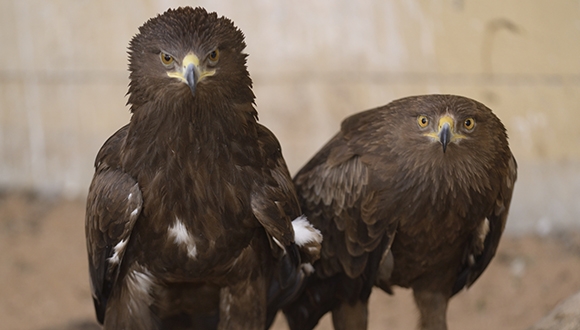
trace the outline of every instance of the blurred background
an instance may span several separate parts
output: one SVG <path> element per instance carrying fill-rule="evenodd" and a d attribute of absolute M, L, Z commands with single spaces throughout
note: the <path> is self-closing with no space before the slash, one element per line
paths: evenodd
<path fill-rule="evenodd" d="M 475 99 L 489 106 L 507 126 L 511 148 L 519 163 L 519 174 L 506 232 L 511 250 L 504 248 L 505 275 L 521 280 L 526 272 L 541 263 L 532 259 L 549 250 L 546 260 L 561 262 L 562 271 L 552 275 L 558 286 L 534 293 L 543 303 L 537 307 L 522 307 L 522 321 L 515 321 L 513 330 L 531 324 L 560 299 L 580 287 L 580 282 L 570 273 L 579 260 L 575 234 L 580 228 L 580 1 L 504 0 L 375 0 L 363 1 L 341 0 L 262 0 L 228 1 L 126 0 L 0 0 L 0 105 L 0 319 L 5 320 L 0 329 L 57 329 L 69 319 L 93 321 L 84 248 L 84 201 L 92 175 L 94 157 L 105 139 L 130 120 L 126 95 L 128 80 L 126 45 L 142 23 L 172 6 L 202 6 L 232 19 L 246 35 L 249 71 L 253 79 L 260 121 L 278 136 L 291 172 L 295 173 L 337 130 L 344 117 L 410 95 L 434 93 L 458 94 Z M 471 297 L 475 311 L 489 311 L 489 300 Z M 400 324 L 414 326 L 413 309 L 408 320 Z M 547 291 L 561 294 L 545 302 Z M 545 281 L 549 276 L 539 275 L 528 281 Z M 396 297 L 381 303 L 397 305 Z"/>

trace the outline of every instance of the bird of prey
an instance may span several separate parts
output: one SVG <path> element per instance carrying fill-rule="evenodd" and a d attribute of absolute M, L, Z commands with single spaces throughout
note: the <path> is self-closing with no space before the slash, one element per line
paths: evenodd
<path fill-rule="evenodd" d="M 247 71 L 244 36 L 231 20 L 200 8 L 186 7 L 168 11 L 147 21 L 131 41 L 129 47 L 129 64 L 130 78 L 128 103 L 132 114 L 130 123 L 118 130 L 104 143 L 95 160 L 95 172 L 89 191 L 86 209 L 86 234 L 92 294 L 98 321 L 107 329 L 133 330 L 194 328 L 225 329 L 265 329 L 268 303 L 274 310 L 292 298 L 320 249 L 321 236 L 302 215 L 296 194 L 277 139 L 268 129 L 258 123 L 251 80 Z"/>
<path fill-rule="evenodd" d="M 450 95 L 427 95 L 399 99 L 385 106 L 356 114 L 344 120 L 339 131 L 299 172 L 294 179 L 302 209 L 314 226 L 321 230 L 324 237 L 320 259 L 314 265 L 315 271 L 299 298 L 283 310 L 292 329 L 312 329 L 325 312 L 331 311 L 335 329 L 367 329 L 367 303 L 373 286 L 377 286 L 390 294 L 392 286 L 411 288 L 419 311 L 421 329 L 446 329 L 446 312 L 448 300 L 465 287 L 469 287 L 480 276 L 494 256 L 505 226 L 515 181 L 517 166 L 508 145 L 506 130 L 498 118 L 484 105 L 468 98 Z"/>

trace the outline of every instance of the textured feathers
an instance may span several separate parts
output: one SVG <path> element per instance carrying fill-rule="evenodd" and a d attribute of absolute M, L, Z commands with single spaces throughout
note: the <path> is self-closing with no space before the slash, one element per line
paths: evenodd
<path fill-rule="evenodd" d="M 230 20 L 199 8 L 186 7 L 168 11 L 146 22 L 130 42 L 129 53 L 131 122 L 107 140 L 97 155 L 94 177 L 88 195 L 86 215 L 86 232 L 92 290 L 98 320 L 107 329 L 145 329 L 216 328 L 263 329 L 278 309 L 299 292 L 306 272 L 303 263 L 317 260 L 321 237 L 313 228 L 307 244 L 296 244 L 292 220 L 301 217 L 301 210 L 278 141 L 270 131 L 258 123 L 251 80 L 247 71 L 244 36 Z M 175 78 L 183 72 L 185 58 L 195 58 L 195 80 Z M 219 52 L 219 60 L 210 60 L 210 54 Z M 172 57 L 168 63 L 162 62 L 163 54 Z"/>
<path fill-rule="evenodd" d="M 87 247 L 89 255 L 90 276 L 94 302 L 98 321 L 103 323 L 107 299 L 119 276 L 120 264 L 126 250 L 126 244 L 129 239 L 134 225 L 141 212 L 143 200 L 137 182 L 131 177 L 116 168 L 116 153 L 114 149 L 126 135 L 127 127 L 126 125 L 106 141 L 95 161 L 96 173 L 90 187 L 87 199 L 87 217 L 86 236 L 95 239 L 87 240 Z"/>
<path fill-rule="evenodd" d="M 366 307 L 372 286 L 377 285 L 389 293 L 393 285 L 413 288 L 421 316 L 421 329 L 446 329 L 445 312 L 448 299 L 464 287 L 469 286 L 479 277 L 494 256 L 505 225 L 516 176 L 516 163 L 509 149 L 504 126 L 489 108 L 471 99 L 449 95 L 429 95 L 404 98 L 382 107 L 358 113 L 344 120 L 339 131 L 294 177 L 301 206 L 309 219 L 324 235 L 321 258 L 315 265 L 316 272 L 298 300 L 284 310 L 292 329 L 311 329 L 325 312 L 332 311 L 334 320 L 353 319 L 353 324 L 366 325 Z M 451 118 L 453 138 L 444 151 L 438 137 L 438 121 L 445 116 Z M 418 125 L 419 115 L 429 119 L 425 128 Z M 468 119 L 476 124 L 471 130 L 464 126 Z M 323 283 L 332 283 L 333 290 L 326 288 Z"/>

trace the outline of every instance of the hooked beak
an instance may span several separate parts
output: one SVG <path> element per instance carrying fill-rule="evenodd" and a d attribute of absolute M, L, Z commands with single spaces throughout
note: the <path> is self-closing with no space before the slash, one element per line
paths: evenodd
<path fill-rule="evenodd" d="M 437 136 L 442 146 L 444 154 L 445 153 L 448 145 L 455 137 L 454 130 L 454 119 L 448 115 L 444 115 L 446 116 L 441 117 L 438 124 L 438 131 Z"/>
<path fill-rule="evenodd" d="M 215 74 L 216 70 L 207 68 L 200 64 L 199 58 L 193 53 L 190 53 L 182 59 L 181 67 L 177 67 L 175 71 L 168 72 L 167 75 L 170 77 L 178 79 L 183 82 L 187 84 L 191 91 L 192 95 L 196 96 L 195 95 L 196 88 L 200 81 L 201 81 L 207 76 L 211 76 Z"/>
<path fill-rule="evenodd" d="M 440 129 L 438 134 L 440 143 L 442 144 L 443 152 L 445 153 L 447 146 L 450 141 L 452 137 L 452 135 L 451 128 L 449 123 L 444 123 L 442 127 Z"/>
<path fill-rule="evenodd" d="M 192 95 L 195 95 L 196 86 L 197 82 L 197 72 L 196 67 L 193 63 L 189 63 L 185 69 L 183 76 L 187 85 L 188 85 L 191 91 Z"/>
<path fill-rule="evenodd" d="M 458 141 L 467 137 L 460 133 L 455 131 L 454 125 L 455 121 L 450 115 L 445 115 L 439 119 L 437 130 L 432 131 L 424 134 L 424 135 L 429 137 L 433 141 L 437 141 L 441 143 L 444 154 L 447 148 L 450 143 Z"/>

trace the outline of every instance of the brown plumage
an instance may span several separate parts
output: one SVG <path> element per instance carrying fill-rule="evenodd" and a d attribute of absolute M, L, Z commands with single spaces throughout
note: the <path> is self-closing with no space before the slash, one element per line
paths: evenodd
<path fill-rule="evenodd" d="M 262 329 L 266 326 L 267 303 L 275 311 L 296 293 L 304 276 L 303 264 L 316 260 L 321 236 L 302 216 L 294 188 L 277 140 L 269 130 L 257 123 L 251 80 L 247 71 L 244 36 L 230 20 L 199 8 L 186 7 L 168 11 L 146 22 L 131 41 L 129 51 L 131 121 L 107 140 L 96 157 L 96 170 L 88 195 L 86 214 L 86 234 L 92 292 L 98 321 L 107 329 L 177 329 L 181 328 Z"/>
<path fill-rule="evenodd" d="M 481 274 L 494 256 L 505 225 L 516 176 L 516 162 L 510 151 L 504 126 L 489 108 L 471 99 L 447 94 L 403 98 L 382 107 L 355 114 L 343 121 L 341 129 L 295 176 L 294 181 L 303 211 L 324 236 L 320 261 L 315 262 L 315 272 L 302 295 L 284 311 L 292 329 L 312 329 L 325 312 L 332 311 L 335 329 L 366 329 L 368 299 L 374 284 L 389 293 L 393 285 L 413 289 L 415 301 L 420 311 L 420 329 L 446 329 L 446 312 L 448 300 L 463 288 L 471 285 Z"/>

